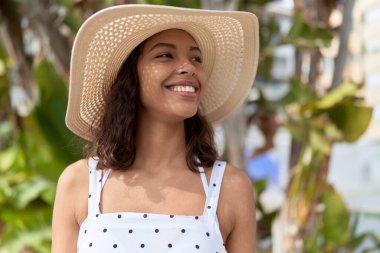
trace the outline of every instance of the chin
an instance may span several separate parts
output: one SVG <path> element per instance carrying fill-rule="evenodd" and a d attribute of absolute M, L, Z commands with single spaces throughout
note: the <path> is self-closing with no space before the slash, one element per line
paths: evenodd
<path fill-rule="evenodd" d="M 184 120 L 192 117 L 196 115 L 197 111 L 197 109 L 193 110 L 189 110 L 183 111 L 180 113 L 177 112 L 177 116 Z"/>

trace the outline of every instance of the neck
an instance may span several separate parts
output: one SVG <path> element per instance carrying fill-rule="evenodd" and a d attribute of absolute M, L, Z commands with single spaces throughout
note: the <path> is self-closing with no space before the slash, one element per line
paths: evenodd
<path fill-rule="evenodd" d="M 136 158 L 133 167 L 139 168 L 139 170 L 152 170 L 150 171 L 165 169 L 177 168 L 177 167 L 186 163 L 186 150 L 185 133 L 184 122 L 170 123 L 157 120 L 151 121 L 139 121 L 136 146 Z"/>

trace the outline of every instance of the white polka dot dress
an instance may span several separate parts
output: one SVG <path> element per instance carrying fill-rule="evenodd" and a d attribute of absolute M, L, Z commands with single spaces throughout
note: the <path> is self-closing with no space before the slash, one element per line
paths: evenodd
<path fill-rule="evenodd" d="M 90 157 L 89 162 L 90 168 L 89 172 L 90 180 L 89 187 L 88 216 L 82 224 L 79 233 L 77 247 L 78 252 L 85 253 L 104 253 L 113 252 L 134 253 L 138 252 L 147 253 L 159 253 L 163 252 L 176 253 L 226 253 L 216 213 L 221 185 L 226 163 L 217 160 L 213 167 L 210 181 L 210 185 L 208 185 L 203 168 L 199 168 L 203 185 L 206 195 L 206 201 L 204 211 L 201 216 L 192 216 L 160 214 L 128 212 L 110 213 L 101 213 L 99 207 L 101 190 L 111 170 L 107 170 L 103 178 L 101 176 L 101 171 L 96 169 L 97 160 Z"/>

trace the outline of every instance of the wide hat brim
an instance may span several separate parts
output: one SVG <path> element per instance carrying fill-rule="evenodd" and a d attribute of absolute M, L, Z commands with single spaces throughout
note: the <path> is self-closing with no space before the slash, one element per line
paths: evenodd
<path fill-rule="evenodd" d="M 121 65 L 135 47 L 148 38 L 157 33 L 169 29 L 181 29 L 187 31 L 194 39 L 202 51 L 203 64 L 208 77 L 206 89 L 202 98 L 200 108 L 204 116 L 211 122 L 219 122 L 226 118 L 238 108 L 244 101 L 253 83 L 257 67 L 259 53 L 258 22 L 255 15 L 247 12 L 202 10 L 154 5 L 119 5 L 99 11 L 86 20 L 78 32 L 74 42 L 71 58 L 69 98 L 66 119 L 66 123 L 69 129 L 79 136 L 90 141 L 94 141 L 94 133 L 98 128 L 104 112 L 104 105 L 105 97 L 118 72 Z M 90 131 L 92 127 L 94 131 Z"/>

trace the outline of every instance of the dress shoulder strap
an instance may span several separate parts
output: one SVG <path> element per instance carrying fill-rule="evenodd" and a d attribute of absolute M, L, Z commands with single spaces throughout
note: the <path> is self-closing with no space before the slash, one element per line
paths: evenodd
<path fill-rule="evenodd" d="M 205 173 L 205 171 L 203 167 L 199 166 L 198 169 L 200 173 L 201 178 L 204 190 L 206 197 L 206 198 L 208 197 L 209 189 L 207 179 Z"/>
<path fill-rule="evenodd" d="M 222 161 L 216 161 L 213 166 L 209 185 L 208 190 L 208 194 L 206 199 L 206 203 L 204 212 L 204 216 L 208 225 L 212 232 L 216 234 L 223 243 L 223 238 L 221 233 L 218 219 L 217 214 L 217 210 L 220 193 L 223 178 L 226 166 L 227 163 Z"/>
<path fill-rule="evenodd" d="M 208 191 L 205 209 L 204 214 L 213 218 L 214 220 L 216 217 L 216 213 L 219 199 L 220 191 L 224 173 L 226 166 L 227 163 L 223 161 L 219 161 L 217 160 L 214 164 L 212 170 Z"/>
<path fill-rule="evenodd" d="M 89 216 L 99 214 L 100 212 L 99 208 L 100 204 L 101 191 L 109 175 L 110 171 L 110 169 L 106 170 L 104 175 L 102 178 L 102 170 L 97 169 L 98 159 L 97 157 L 90 157 L 88 162 L 89 164 L 89 185 L 88 206 L 88 214 Z"/>

